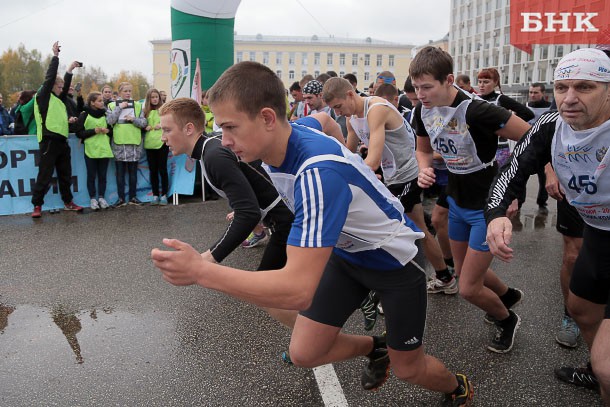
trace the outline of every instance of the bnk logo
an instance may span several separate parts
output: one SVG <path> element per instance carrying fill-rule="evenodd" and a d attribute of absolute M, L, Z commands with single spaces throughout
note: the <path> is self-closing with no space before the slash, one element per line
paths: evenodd
<path fill-rule="evenodd" d="M 599 32 L 599 29 L 595 27 L 591 21 L 592 17 L 597 17 L 600 13 L 544 13 L 543 19 L 543 13 L 524 12 L 520 14 L 522 15 L 523 23 L 521 30 L 523 32 L 583 32 L 587 31 L 592 32 Z"/>
<path fill-rule="evenodd" d="M 511 22 L 510 41 L 512 45 L 529 52 L 532 44 L 596 44 L 602 42 L 600 38 L 610 29 L 610 2 L 605 0 L 510 0 L 510 14 Z"/>

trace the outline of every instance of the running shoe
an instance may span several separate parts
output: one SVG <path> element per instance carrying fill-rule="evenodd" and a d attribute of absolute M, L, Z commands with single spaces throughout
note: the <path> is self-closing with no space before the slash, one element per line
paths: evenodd
<path fill-rule="evenodd" d="M 70 202 L 70 203 L 64 205 L 64 210 L 67 211 L 79 211 L 79 212 L 83 210 L 83 207 L 80 206 L 75 204 L 74 202 Z"/>
<path fill-rule="evenodd" d="M 442 293 L 449 295 L 452 295 L 458 293 L 458 286 L 456 278 L 454 276 L 449 282 L 445 283 L 435 277 L 427 283 L 427 291 L 429 294 Z"/>
<path fill-rule="evenodd" d="M 265 231 L 263 231 L 259 234 L 257 234 L 253 232 L 249 235 L 247 239 L 243 242 L 241 246 L 244 248 L 252 248 L 266 243 L 268 239 L 267 235 Z"/>
<path fill-rule="evenodd" d="M 116 207 L 122 207 L 127 205 L 127 204 L 124 199 L 119 198 L 115 204 L 113 205 Z"/>
<path fill-rule="evenodd" d="M 496 328 L 497 332 L 490 345 L 487 346 L 488 350 L 498 353 L 506 353 L 510 351 L 514 344 L 514 339 L 521 322 L 521 318 L 511 310 L 509 310 L 510 315 L 506 321 L 498 321 L 496 324 Z"/>
<path fill-rule="evenodd" d="M 159 196 L 154 195 L 150 204 L 150 205 L 155 206 L 159 205 Z"/>
<path fill-rule="evenodd" d="M 510 289 L 514 291 L 514 295 L 513 297 L 510 301 L 505 303 L 503 302 L 506 308 L 510 310 L 511 309 L 515 307 L 522 302 L 524 295 L 523 291 L 522 291 L 518 289 L 512 288 Z M 484 317 L 485 322 L 489 324 L 494 324 L 498 321 L 493 316 L 487 313 L 486 313 Z"/>
<path fill-rule="evenodd" d="M 42 211 L 41 206 L 37 205 L 38 206 L 34 206 L 34 209 L 31 215 L 32 218 L 40 218 L 42 215 Z"/>
<path fill-rule="evenodd" d="M 138 198 L 134 197 L 135 198 L 131 198 L 129 202 L 130 205 L 134 205 L 138 206 L 142 205 L 142 200 L 141 202 Z"/>
<path fill-rule="evenodd" d="M 599 392 L 599 383 L 589 364 L 585 367 L 576 368 L 570 367 L 564 367 L 556 368 L 554 372 L 556 377 L 562 381 L 572 384 L 576 386 L 582 387 Z"/>
<path fill-rule="evenodd" d="M 474 391 L 472 383 L 470 382 L 464 374 L 456 374 L 456 378 L 458 382 L 458 388 L 452 393 L 446 395 L 447 403 L 444 405 L 455 407 L 461 407 L 473 405 L 472 404 L 474 396 Z"/>
<path fill-rule="evenodd" d="M 289 364 L 289 365 L 293 365 L 293 363 L 290 358 L 289 352 L 287 351 L 283 351 L 281 354 L 281 358 L 283 362 Z"/>
<path fill-rule="evenodd" d="M 364 300 L 360 306 L 360 309 L 363 314 L 364 318 L 364 328 L 367 332 L 374 328 L 377 318 L 378 314 L 378 310 L 377 306 L 379 302 L 379 298 L 375 291 L 371 290 Z"/>
<path fill-rule="evenodd" d="M 98 201 L 96 199 L 92 198 L 90 201 L 90 206 L 91 210 L 92 210 L 96 211 L 100 209 L 100 207 Z"/>
<path fill-rule="evenodd" d="M 372 352 L 372 356 L 367 356 L 369 360 L 362 373 L 361 380 L 361 384 L 364 389 L 372 391 L 376 390 L 383 385 L 389 376 L 390 364 L 389 356 L 386 348 L 377 348 Z"/>
<path fill-rule="evenodd" d="M 168 205 L 168 200 L 166 195 L 162 195 L 160 198 L 159 203 L 161 206 L 165 206 Z"/>
<path fill-rule="evenodd" d="M 573 319 L 569 316 L 564 314 L 561 326 L 556 334 L 556 341 L 561 345 L 568 347 L 573 348 L 577 346 L 577 340 L 580 334 L 580 331 L 578 326 Z"/>
<path fill-rule="evenodd" d="M 100 208 L 103 209 L 108 209 L 109 207 L 109 205 L 107 201 L 102 197 L 101 196 L 98 200 Z"/>

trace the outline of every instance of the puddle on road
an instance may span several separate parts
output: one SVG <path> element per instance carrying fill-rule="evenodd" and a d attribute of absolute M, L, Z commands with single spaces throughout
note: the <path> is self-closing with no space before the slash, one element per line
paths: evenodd
<path fill-rule="evenodd" d="M 556 214 L 542 214 L 538 212 L 533 213 L 522 213 L 510 220 L 513 226 L 513 230 L 516 232 L 527 230 L 536 230 L 541 229 L 550 228 L 554 229 L 556 224 Z"/>
<path fill-rule="evenodd" d="M 166 359 L 175 353 L 176 342 L 175 323 L 169 316 L 159 312 L 148 312 L 135 314 L 108 308 L 95 308 L 77 311 L 69 311 L 63 307 L 41 308 L 28 305 L 13 305 L 0 304 L 0 349 L 4 350 L 0 366 L 7 369 L 16 368 L 21 372 L 35 369 L 39 366 L 94 363 L 99 366 L 107 364 L 114 360 L 130 360 L 130 363 L 148 363 L 159 358 Z"/>

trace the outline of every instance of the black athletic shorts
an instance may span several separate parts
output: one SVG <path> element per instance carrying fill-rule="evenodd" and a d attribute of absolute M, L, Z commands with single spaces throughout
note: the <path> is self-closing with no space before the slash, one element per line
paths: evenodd
<path fill-rule="evenodd" d="M 405 214 L 411 212 L 416 204 L 422 203 L 421 197 L 422 189 L 418 186 L 417 182 L 417 178 L 412 180 L 405 183 L 395 184 L 386 186 L 388 189 L 394 196 L 398 197 L 405 210 Z"/>
<path fill-rule="evenodd" d="M 446 209 L 449 209 L 449 203 L 447 200 L 446 187 L 448 186 L 444 185 L 439 185 L 439 192 L 436 204 Z"/>
<path fill-rule="evenodd" d="M 396 270 L 380 270 L 361 267 L 353 264 L 333 253 L 329 259 L 310 308 L 301 312 L 303 316 L 320 323 L 341 328 L 354 311 L 358 309 L 370 290 L 374 290 L 379 294 L 384 313 L 387 332 L 387 343 L 393 349 L 405 351 L 417 349 L 422 344 L 426 318 L 427 299 L 425 274 L 410 263 Z"/>
<path fill-rule="evenodd" d="M 560 201 L 557 201 L 557 217 L 556 230 L 565 236 L 571 237 L 582 238 L 583 236 L 583 230 L 584 222 L 574 207 L 568 203 L 565 198 Z"/>
<path fill-rule="evenodd" d="M 597 229 L 585 224 L 583 236 L 583 244 L 575 263 L 570 283 L 570 291 L 580 297 L 597 304 L 605 304 L 605 319 L 610 319 L 610 231 Z"/>
<path fill-rule="evenodd" d="M 266 270 L 275 270 L 283 268 L 286 264 L 287 259 L 286 250 L 287 241 L 291 226 L 290 223 L 274 228 L 262 256 L 258 269 L 259 271 Z"/>

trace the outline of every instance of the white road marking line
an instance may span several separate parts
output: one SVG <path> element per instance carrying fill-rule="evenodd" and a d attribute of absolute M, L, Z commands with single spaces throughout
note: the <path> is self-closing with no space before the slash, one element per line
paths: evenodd
<path fill-rule="evenodd" d="M 314 373 L 325 407 L 348 407 L 349 405 L 346 399 L 332 364 L 326 364 L 313 369 Z"/>

